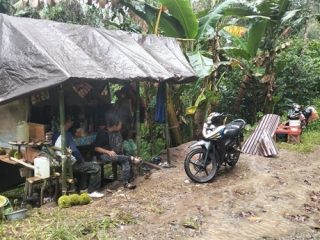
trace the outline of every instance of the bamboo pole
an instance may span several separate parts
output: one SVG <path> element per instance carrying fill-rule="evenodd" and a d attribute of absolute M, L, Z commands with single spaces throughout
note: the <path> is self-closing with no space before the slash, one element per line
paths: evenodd
<path fill-rule="evenodd" d="M 170 139 L 169 124 L 168 107 L 169 104 L 168 103 L 169 98 L 168 87 L 168 83 L 165 83 L 166 100 L 165 102 L 166 104 L 166 116 L 165 133 L 166 139 L 167 155 L 167 161 L 170 166 L 171 163 L 170 152 L 170 148 L 169 150 L 171 143 Z"/>
<path fill-rule="evenodd" d="M 62 193 L 65 194 L 66 194 L 67 190 L 67 165 L 66 150 L 65 145 L 66 147 L 65 136 L 65 128 L 64 130 L 65 116 L 64 98 L 64 94 L 63 87 L 64 86 L 60 85 L 59 94 L 59 103 L 60 123 L 60 129 L 61 141 L 62 161 Z"/>
<path fill-rule="evenodd" d="M 136 115 L 136 139 L 137 151 L 137 155 L 139 156 L 141 151 L 140 150 L 140 143 L 141 139 L 140 132 L 140 86 L 139 82 L 136 82 Z"/>

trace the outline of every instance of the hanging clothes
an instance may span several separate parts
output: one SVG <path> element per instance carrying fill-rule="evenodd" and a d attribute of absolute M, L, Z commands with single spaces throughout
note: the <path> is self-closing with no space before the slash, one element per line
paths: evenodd
<path fill-rule="evenodd" d="M 156 100 L 155 117 L 155 122 L 161 123 L 165 123 L 166 121 L 166 83 L 162 83 L 164 82 L 160 83 L 158 88 Z"/>

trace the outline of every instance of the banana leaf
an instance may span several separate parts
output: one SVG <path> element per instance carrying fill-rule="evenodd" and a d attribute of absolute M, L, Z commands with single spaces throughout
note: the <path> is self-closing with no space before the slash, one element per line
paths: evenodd
<path fill-rule="evenodd" d="M 160 2 L 168 8 L 169 12 L 173 17 L 177 19 L 184 29 L 185 37 L 190 39 L 194 38 L 197 34 L 198 30 L 198 22 L 196 17 L 192 10 L 189 0 L 160 0 Z"/>
<path fill-rule="evenodd" d="M 197 39 L 203 39 L 209 37 L 212 33 L 213 31 L 217 30 L 217 26 L 221 18 L 228 16 L 242 17 L 247 16 L 257 15 L 257 13 L 254 8 L 252 4 L 243 2 L 239 2 L 238 0 L 227 0 L 217 5 L 205 16 L 199 19 L 199 29 L 197 37 Z"/>
<path fill-rule="evenodd" d="M 186 113 L 187 115 L 191 115 L 195 114 L 196 111 L 198 107 L 201 103 L 207 99 L 206 94 L 205 96 L 204 91 L 202 91 L 198 97 L 196 101 L 194 106 L 191 106 L 186 109 Z"/>
<path fill-rule="evenodd" d="M 146 3 L 137 1 L 133 1 L 125 0 L 126 1 L 122 1 L 122 4 L 127 7 L 133 12 L 147 23 L 150 32 L 153 32 L 154 24 L 156 21 L 157 14 L 158 14 L 160 9 Z M 167 13 L 163 12 L 161 15 L 161 17 L 159 25 L 160 29 L 164 32 L 166 36 L 171 37 L 176 37 L 181 38 L 185 37 L 185 33 L 182 26 L 178 20 L 172 16 Z"/>
<path fill-rule="evenodd" d="M 188 52 L 187 55 L 190 63 L 196 73 L 196 74 L 199 78 L 203 78 L 209 75 L 210 75 L 213 70 L 213 62 L 211 58 L 205 57 L 201 51 L 196 51 L 194 52 Z"/>

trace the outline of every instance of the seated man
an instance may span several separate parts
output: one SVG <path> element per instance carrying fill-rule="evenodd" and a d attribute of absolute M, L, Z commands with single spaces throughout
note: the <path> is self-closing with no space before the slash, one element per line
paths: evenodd
<path fill-rule="evenodd" d="M 106 127 L 98 132 L 96 139 L 95 146 L 95 150 L 98 154 L 98 156 L 102 162 L 117 162 L 122 167 L 123 183 L 125 188 L 132 189 L 136 187 L 133 183 L 129 183 L 131 170 L 131 166 L 130 161 L 137 165 L 141 160 L 132 156 L 127 156 L 123 155 L 122 144 L 122 139 L 120 130 L 122 126 L 121 122 L 118 116 L 114 114 L 109 114 L 107 117 Z"/>
<path fill-rule="evenodd" d="M 72 151 L 72 156 L 71 158 L 73 171 L 76 172 L 83 174 L 89 174 L 89 181 L 88 190 L 90 197 L 95 198 L 99 198 L 104 196 L 104 194 L 100 193 L 97 191 L 100 187 L 101 183 L 101 171 L 100 166 L 93 162 L 86 162 L 77 147 L 71 134 L 71 133 L 67 131 L 72 127 L 73 123 L 72 118 L 68 117 L 65 122 L 64 129 L 65 127 L 66 135 L 66 146 L 70 148 Z M 59 134 L 53 137 L 53 143 L 56 147 L 60 147 L 61 149 L 61 135 Z"/>

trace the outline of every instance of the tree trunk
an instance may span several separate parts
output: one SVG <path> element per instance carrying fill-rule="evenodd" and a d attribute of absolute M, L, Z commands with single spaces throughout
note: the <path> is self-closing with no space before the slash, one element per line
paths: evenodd
<path fill-rule="evenodd" d="M 201 104 L 197 109 L 195 114 L 194 117 L 194 125 L 193 123 L 194 128 L 193 135 L 194 133 L 193 139 L 200 139 L 202 136 L 202 130 L 204 122 L 205 110 L 205 104 Z"/>
<path fill-rule="evenodd" d="M 253 77 L 251 74 L 251 73 L 245 75 L 240 85 L 240 86 L 236 99 L 233 109 L 233 110 L 235 113 L 239 113 L 240 111 L 241 104 L 245 95 L 247 89 L 250 85 L 252 83 Z"/>

